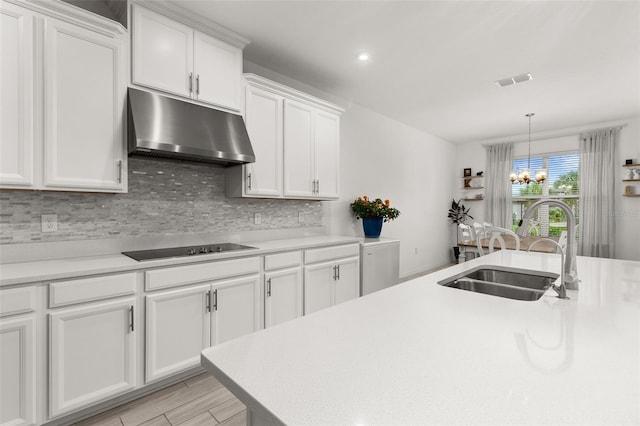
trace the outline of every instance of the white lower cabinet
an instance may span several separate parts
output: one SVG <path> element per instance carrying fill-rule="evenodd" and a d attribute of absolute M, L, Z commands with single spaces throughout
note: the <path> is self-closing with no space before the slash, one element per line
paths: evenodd
<path fill-rule="evenodd" d="M 359 297 L 359 248 L 357 244 L 309 250 L 305 250 L 304 283 L 304 315 Z"/>
<path fill-rule="evenodd" d="M 36 375 L 35 371 L 36 357 L 35 317 L 31 315 L 7 320 L 0 320 L 0 426 L 13 426 L 32 425 L 36 424 Z"/>
<path fill-rule="evenodd" d="M 303 292 L 302 269 L 301 267 L 287 269 L 265 273 L 265 327 L 269 327 L 302 316 L 303 312 Z"/>
<path fill-rule="evenodd" d="M 200 352 L 208 347 L 260 329 L 260 285 L 259 274 L 242 277 L 153 294 L 146 295 L 146 361 L 145 378 L 148 383 L 199 365 L 200 361 Z"/>
<path fill-rule="evenodd" d="M 136 386 L 136 354 L 135 335 L 137 331 L 135 318 L 136 306 L 135 297 L 121 300 L 62 309 L 49 314 L 49 416 L 54 417 L 112 397 L 132 389 Z"/>

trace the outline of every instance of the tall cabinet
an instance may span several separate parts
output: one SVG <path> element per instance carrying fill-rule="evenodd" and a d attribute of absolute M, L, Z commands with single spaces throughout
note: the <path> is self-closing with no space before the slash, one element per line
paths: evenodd
<path fill-rule="evenodd" d="M 124 144 L 124 116 L 126 53 L 126 30 L 118 24 L 60 2 L 41 3 L 11 2 L 3 0 L 0 7 L 2 19 L 2 126 L 0 142 L 1 166 L 0 187 L 9 188 L 108 192 L 126 192 L 126 166 Z"/>
<path fill-rule="evenodd" d="M 252 74 L 245 74 L 245 121 L 256 156 L 256 163 L 227 168 L 227 195 L 234 197 L 249 197 L 330 200 L 339 198 L 339 163 L 340 115 L 343 110 L 337 106 L 304 93 Z"/>

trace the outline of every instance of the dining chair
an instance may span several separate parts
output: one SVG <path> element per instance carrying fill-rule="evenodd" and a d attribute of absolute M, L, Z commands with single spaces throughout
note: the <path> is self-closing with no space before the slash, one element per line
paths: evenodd
<path fill-rule="evenodd" d="M 560 250 L 566 253 L 567 239 L 567 231 L 562 231 L 559 237 L 558 242 L 558 247 L 559 245 L 557 252 L 560 253 Z"/>
<path fill-rule="evenodd" d="M 491 254 L 495 249 L 495 243 L 497 241 L 501 250 L 507 249 L 507 244 L 502 236 L 507 235 L 514 239 L 515 243 L 515 249 L 516 251 L 520 250 L 520 239 L 518 235 L 511 230 L 505 228 L 484 226 L 483 235 L 477 235 L 476 243 L 478 252 L 480 255 L 484 255 L 486 250 Z M 483 240 L 489 239 L 487 247 L 483 247 Z"/>
<path fill-rule="evenodd" d="M 476 237 L 476 234 L 474 230 L 471 226 L 461 223 L 460 222 L 459 227 L 461 232 L 462 242 L 468 243 L 469 242 L 473 242 Z M 469 259 L 466 257 L 472 253 L 474 258 L 479 255 L 476 248 L 468 247 L 464 247 L 465 260 Z"/>
<path fill-rule="evenodd" d="M 476 235 L 483 233 L 484 227 L 485 226 L 480 223 L 476 222 L 474 222 L 472 226 Z"/>

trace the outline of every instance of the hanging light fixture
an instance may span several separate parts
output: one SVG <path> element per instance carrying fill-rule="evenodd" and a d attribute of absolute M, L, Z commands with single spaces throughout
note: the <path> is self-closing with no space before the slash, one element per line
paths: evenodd
<path fill-rule="evenodd" d="M 531 161 L 531 155 L 530 151 L 531 141 L 531 119 L 536 113 L 529 113 L 525 115 L 529 120 L 528 143 L 528 159 L 527 168 L 522 170 L 518 172 L 512 171 L 510 175 L 510 179 L 513 184 L 517 182 L 520 184 L 524 183 L 528 185 L 531 182 L 535 180 L 536 183 L 540 183 L 546 180 L 547 173 L 546 169 L 542 168 L 537 171 L 533 180 L 530 173 Z"/>

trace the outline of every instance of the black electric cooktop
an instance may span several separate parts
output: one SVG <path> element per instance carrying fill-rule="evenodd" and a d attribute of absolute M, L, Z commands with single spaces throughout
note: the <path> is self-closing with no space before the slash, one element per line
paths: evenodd
<path fill-rule="evenodd" d="M 221 253 L 240 250 L 255 249 L 255 247 L 231 243 L 221 243 L 216 244 L 197 246 L 176 247 L 157 249 L 145 250 L 122 252 L 122 254 L 138 261 L 154 260 L 166 258 L 170 258 L 192 256 L 207 254 Z"/>

